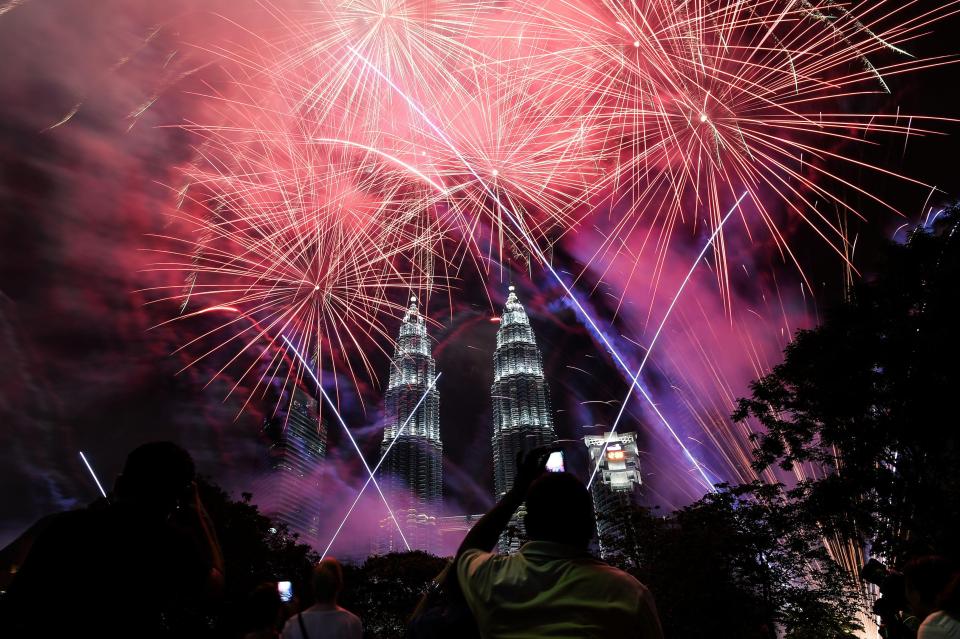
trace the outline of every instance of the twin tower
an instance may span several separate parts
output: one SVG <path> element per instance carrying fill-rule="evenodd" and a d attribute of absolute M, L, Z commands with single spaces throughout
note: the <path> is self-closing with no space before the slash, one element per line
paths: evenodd
<path fill-rule="evenodd" d="M 414 296 L 402 321 L 385 396 L 385 425 L 380 454 L 386 454 L 381 471 L 396 521 L 383 521 L 381 537 L 374 546 L 378 553 L 400 550 L 406 541 L 411 547 L 436 552 L 443 526 L 470 517 L 442 517 L 442 444 L 439 425 L 439 393 L 434 382 L 437 374 L 425 323 Z M 541 355 L 525 310 L 511 285 L 496 338 L 494 357 L 494 379 L 491 390 L 493 409 L 492 447 L 496 498 L 501 496 L 511 487 L 516 471 L 517 453 L 556 440 Z M 501 541 L 501 550 L 512 551 L 519 547 L 523 536 L 519 515 Z"/>

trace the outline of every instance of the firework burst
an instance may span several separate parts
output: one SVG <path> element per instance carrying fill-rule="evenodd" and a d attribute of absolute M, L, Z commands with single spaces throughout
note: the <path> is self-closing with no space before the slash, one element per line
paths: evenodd
<path fill-rule="evenodd" d="M 239 313 L 217 329 L 224 338 L 198 358 L 218 352 L 257 353 L 246 373 L 262 380 L 279 372 L 278 350 L 261 349 L 285 334 L 323 370 L 350 366 L 343 353 L 357 353 L 366 376 L 375 378 L 362 344 L 391 342 L 382 320 L 402 313 L 400 289 L 429 292 L 461 255 L 485 270 L 511 253 L 533 262 L 549 262 L 551 244 L 588 226 L 602 235 L 582 261 L 603 280 L 611 268 L 630 275 L 617 281 L 621 304 L 638 272 L 656 301 L 669 254 L 680 231 L 713 234 L 710 265 L 731 323 L 736 315 L 726 258 L 729 234 L 769 234 L 785 259 L 801 267 L 788 242 L 786 224 L 803 220 L 849 263 L 845 216 L 861 214 L 857 201 L 886 204 L 851 180 L 851 169 L 872 171 L 913 182 L 863 157 L 887 137 L 930 134 L 923 117 L 861 111 L 864 105 L 885 103 L 890 78 L 946 61 L 912 59 L 905 50 L 929 25 L 956 10 L 955 2 L 913 17 L 881 2 L 845 7 L 829 0 L 697 1 L 550 0 L 545 3 L 516 0 L 506 3 L 361 0 L 311 3 L 301 12 L 270 7 L 282 33 L 260 49 L 224 53 L 224 68 L 242 68 L 226 93 L 209 96 L 218 106 L 206 123 L 185 127 L 199 137 L 198 160 L 187 172 L 190 186 L 176 219 L 188 229 L 164 269 L 182 272 L 188 283 L 165 297 L 181 303 L 184 317 L 227 306 Z M 741 435 L 705 425 L 719 454 L 740 472 L 747 464 Z M 719 230 L 731 203 L 745 193 L 732 221 Z M 604 341 L 622 371 L 634 374 L 613 345 Z M 725 403 L 732 396 L 718 379 Z"/>
<path fill-rule="evenodd" d="M 440 187 L 422 175 L 414 181 L 398 160 L 353 141 L 325 137 L 303 126 L 303 118 L 286 116 L 280 109 L 252 109 L 248 103 L 228 102 L 230 111 L 261 117 L 227 126 L 188 127 L 203 139 L 198 148 L 199 159 L 184 169 L 186 185 L 173 217 L 176 231 L 160 238 L 171 247 L 156 251 L 165 257 L 153 269 L 180 275 L 183 281 L 156 289 L 164 294 L 157 302 L 175 302 L 180 308 L 179 321 L 215 312 L 228 318 L 182 348 L 200 348 L 191 365 L 220 353 L 230 353 L 217 375 L 232 367 L 241 367 L 233 390 L 253 376 L 251 397 L 266 380 L 281 374 L 283 360 L 279 340 L 284 336 L 310 357 L 318 371 L 346 371 L 356 384 L 359 380 L 351 360 L 358 358 L 366 378 L 376 379 L 368 354 L 370 347 L 390 343 L 390 333 L 382 324 L 383 318 L 403 313 L 405 296 L 411 291 L 431 292 L 439 281 L 434 274 L 435 252 L 443 236 L 420 207 L 409 204 L 426 199 Z M 301 366 L 292 366 L 285 373 L 288 383 L 299 383 L 304 374 Z"/>
<path fill-rule="evenodd" d="M 617 213 L 604 250 L 620 251 L 622 239 L 643 223 L 662 255 L 679 223 L 717 225 L 732 194 L 747 189 L 751 207 L 783 253 L 802 270 L 781 229 L 784 214 L 804 220 L 846 260 L 846 238 L 831 212 L 860 215 L 847 196 L 863 198 L 893 208 L 844 177 L 844 165 L 875 171 L 930 189 L 931 187 L 862 159 L 853 146 L 875 146 L 877 136 L 929 135 L 921 117 L 854 111 L 866 95 L 888 92 L 885 78 L 943 62 L 911 59 L 902 48 L 935 20 L 955 10 L 955 3 L 904 22 L 896 18 L 903 7 L 859 6 L 857 12 L 830 1 L 818 3 L 772 0 L 756 3 L 717 1 L 681 5 L 655 0 L 641 4 L 608 0 L 599 4 L 562 2 L 554 20 L 555 29 L 568 33 L 574 45 L 558 57 L 564 61 L 559 80 L 584 98 L 585 127 L 606 140 L 607 153 L 618 158 L 617 170 L 610 174 L 610 200 L 602 209 Z M 722 234 L 718 243 L 717 276 L 729 308 L 729 280 Z M 872 56 L 895 60 L 880 67 L 871 62 Z M 569 60 L 576 60 L 580 73 L 571 76 Z M 744 219 L 748 234 L 753 225 Z"/>
<path fill-rule="evenodd" d="M 404 87 L 422 103 L 433 104 L 457 84 L 457 71 L 475 63 L 480 53 L 467 43 L 480 17 L 491 10 L 493 3 L 482 0 L 321 0 L 308 3 L 303 10 L 276 13 L 286 32 L 275 44 L 282 51 L 267 61 L 270 74 L 284 78 L 296 94 L 303 116 L 318 121 L 335 122 L 339 132 L 351 136 L 364 135 L 371 144 L 376 144 L 385 133 L 412 142 L 421 124 L 399 96 L 364 64 L 361 56 Z"/>

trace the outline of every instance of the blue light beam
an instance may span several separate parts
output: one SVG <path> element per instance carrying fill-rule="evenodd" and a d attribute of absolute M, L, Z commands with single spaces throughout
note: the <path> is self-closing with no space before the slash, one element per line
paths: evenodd
<path fill-rule="evenodd" d="M 602 462 L 608 445 L 614 435 L 635 387 L 639 387 L 640 376 L 660 335 L 676 304 L 699 263 L 713 244 L 727 221 L 740 206 L 748 192 L 744 191 L 718 225 L 694 261 L 672 300 L 661 321 L 652 339 L 636 372 L 632 377 L 631 384 L 621 406 L 595 466 L 587 484 L 588 490 L 592 484 Z M 706 483 L 707 488 L 711 491 L 715 491 L 714 485 L 707 476 L 701 464 L 693 457 L 674 431 L 670 429 L 671 434 L 687 455 Z"/>

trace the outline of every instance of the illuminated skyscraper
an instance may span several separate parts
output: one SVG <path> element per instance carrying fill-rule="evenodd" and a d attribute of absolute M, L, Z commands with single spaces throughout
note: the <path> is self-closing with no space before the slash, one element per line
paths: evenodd
<path fill-rule="evenodd" d="M 381 469 L 392 507 L 407 539 L 412 547 L 431 551 L 435 542 L 435 519 L 441 505 L 442 491 L 442 446 L 439 427 L 439 393 L 436 386 L 426 392 L 436 374 L 424 318 L 420 313 L 414 296 L 402 321 L 394 355 L 392 359 L 388 386 L 385 397 L 385 424 L 381 455 L 390 449 Z M 384 533 L 376 548 L 381 552 L 402 550 L 402 542 L 391 520 L 383 526 Z M 412 412 L 425 393 L 426 397 L 411 417 Z"/>
<path fill-rule="evenodd" d="M 277 497 L 271 509 L 278 519 L 288 524 L 293 531 L 308 539 L 312 539 L 318 534 L 321 467 L 327 451 L 327 426 L 318 416 L 317 402 L 301 390 L 296 390 L 292 401 L 288 404 L 286 413 L 265 420 L 264 428 L 274 440 L 270 450 L 274 475 L 271 479 L 271 492 Z"/>
<path fill-rule="evenodd" d="M 556 440 L 549 400 L 549 391 L 543 372 L 542 359 L 527 314 L 516 296 L 514 287 L 510 286 L 497 337 L 494 359 L 494 380 L 491 390 L 493 405 L 493 431 L 492 442 L 496 498 L 501 498 L 512 485 L 516 472 L 516 458 L 518 453 Z M 521 506 L 500 542 L 500 552 L 515 552 L 525 539 L 522 521 L 524 510 Z"/>
<path fill-rule="evenodd" d="M 589 451 L 591 473 L 600 459 L 599 466 L 591 488 L 597 522 L 597 528 L 601 555 L 606 561 L 619 555 L 627 563 L 634 554 L 637 538 L 631 514 L 636 492 L 641 483 L 636 433 L 607 433 L 602 436 L 585 436 L 583 440 Z"/>

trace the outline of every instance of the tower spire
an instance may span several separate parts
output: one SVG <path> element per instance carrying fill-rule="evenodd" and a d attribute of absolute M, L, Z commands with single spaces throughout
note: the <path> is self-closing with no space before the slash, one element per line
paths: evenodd
<path fill-rule="evenodd" d="M 384 461 L 383 472 L 397 508 L 397 516 L 407 539 L 415 548 L 433 551 L 434 541 L 431 528 L 440 505 L 442 488 L 442 447 L 439 428 L 439 394 L 435 385 L 427 391 L 436 374 L 425 318 L 420 312 L 417 295 L 411 295 L 408 307 L 402 320 L 391 365 L 388 385 L 385 396 L 385 418 L 381 452 L 390 451 Z M 391 537 L 394 531 L 387 525 L 387 536 L 377 542 L 379 552 L 397 551 L 399 539 Z M 417 407 L 420 400 L 426 393 L 426 399 Z"/>
<path fill-rule="evenodd" d="M 497 499 L 505 494 L 515 480 L 517 454 L 556 439 L 549 402 L 549 391 L 543 372 L 542 360 L 528 316 L 516 293 L 515 287 L 510 284 L 498 332 L 494 357 L 494 380 L 491 390 L 494 412 L 492 443 L 494 459 L 495 487 Z M 518 512 L 510 524 L 515 533 L 500 540 L 501 551 L 516 551 L 523 541 L 522 512 Z"/>
<path fill-rule="evenodd" d="M 409 304 L 402 320 L 405 324 L 419 320 L 422 321 L 419 311 L 419 304 L 417 295 L 413 294 L 410 297 Z"/>

